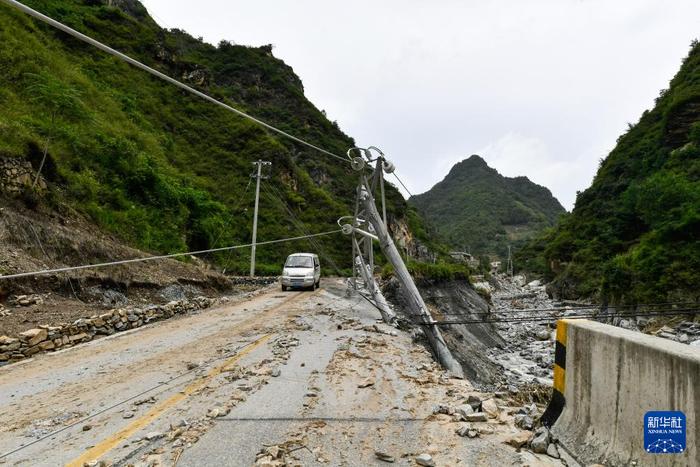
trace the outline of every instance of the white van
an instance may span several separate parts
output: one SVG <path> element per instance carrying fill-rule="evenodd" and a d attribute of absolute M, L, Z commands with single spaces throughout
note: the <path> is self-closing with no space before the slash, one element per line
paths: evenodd
<path fill-rule="evenodd" d="M 316 254 L 306 253 L 297 253 L 289 255 L 285 263 L 280 281 L 283 292 L 289 288 L 308 288 L 312 290 L 320 286 L 320 279 L 321 271 L 319 259 Z"/>

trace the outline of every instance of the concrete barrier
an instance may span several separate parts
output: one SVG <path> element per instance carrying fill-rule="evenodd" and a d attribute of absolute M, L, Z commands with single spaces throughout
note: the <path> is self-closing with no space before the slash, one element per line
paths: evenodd
<path fill-rule="evenodd" d="M 587 320 L 561 320 L 558 324 L 557 334 L 559 363 L 555 369 L 555 397 L 547 411 L 552 432 L 563 447 L 584 464 L 600 463 L 611 466 L 700 466 L 700 427 L 697 422 L 700 411 L 700 350 L 683 344 Z M 683 411 L 686 417 L 687 448 L 682 454 L 654 454 L 646 452 L 644 444 L 644 414 L 649 411 Z M 556 392 L 564 393 L 557 403 Z"/>

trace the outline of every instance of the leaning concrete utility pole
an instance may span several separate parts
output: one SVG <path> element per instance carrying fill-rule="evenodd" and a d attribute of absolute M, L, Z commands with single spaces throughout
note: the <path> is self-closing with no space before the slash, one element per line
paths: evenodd
<path fill-rule="evenodd" d="M 368 162 L 376 162 L 371 184 L 364 173 L 361 174 L 357 203 L 359 207 L 359 211 L 364 217 L 355 217 L 352 226 L 348 225 L 342 227 L 345 233 L 359 234 L 370 240 L 370 235 L 377 238 L 383 253 L 394 268 L 395 275 L 400 283 L 412 315 L 420 320 L 425 334 L 439 362 L 456 377 L 464 377 L 461 365 L 455 360 L 450 351 L 421 296 L 400 254 L 389 233 L 387 225 L 378 210 L 372 193 L 383 176 L 383 171 L 393 172 L 394 166 L 384 158 L 383 154 L 377 148 L 369 148 L 378 151 L 380 155 L 374 161 L 370 150 L 358 150 L 364 155 Z M 380 290 L 373 278 L 373 270 L 369 269 L 366 274 L 361 274 L 369 290 Z M 364 170 L 364 160 L 356 156 L 353 160 L 353 169 Z M 365 224 L 374 232 L 366 232 L 360 229 L 361 224 Z M 354 254 L 360 249 L 354 238 L 353 249 Z M 366 270 L 363 263 L 361 272 Z"/>
<path fill-rule="evenodd" d="M 262 168 L 263 165 L 270 165 L 271 162 L 259 160 L 252 164 L 257 166 L 257 173 L 250 177 L 256 177 L 257 181 L 256 186 L 255 203 L 254 212 L 251 256 L 250 277 L 255 277 L 256 244 L 257 240 L 257 228 L 258 214 L 259 202 L 260 184 Z"/>

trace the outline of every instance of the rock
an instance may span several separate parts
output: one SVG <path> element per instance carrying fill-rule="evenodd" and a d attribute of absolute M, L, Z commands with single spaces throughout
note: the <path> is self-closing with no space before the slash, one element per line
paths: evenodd
<path fill-rule="evenodd" d="M 281 373 L 281 371 L 279 367 L 274 367 L 276 368 L 273 368 L 270 374 L 273 377 L 279 377 Z"/>
<path fill-rule="evenodd" d="M 479 409 L 481 405 L 481 400 L 478 396 L 474 395 L 470 395 L 467 400 L 467 402 L 474 410 L 475 411 Z"/>
<path fill-rule="evenodd" d="M 450 406 L 443 404 L 438 404 L 437 406 L 433 407 L 433 414 L 441 414 L 452 415 L 455 411 Z"/>
<path fill-rule="evenodd" d="M 124 419 L 129 419 L 134 417 L 134 412 L 131 411 L 127 411 L 122 415 Z"/>
<path fill-rule="evenodd" d="M 529 415 L 525 414 L 517 414 L 514 418 L 514 422 L 515 426 L 525 430 L 532 430 L 534 425 L 534 421 Z"/>
<path fill-rule="evenodd" d="M 92 426 L 88 424 L 82 427 L 82 431 L 88 431 L 92 429 Z"/>
<path fill-rule="evenodd" d="M 158 439 L 163 438 L 164 434 L 163 433 L 154 431 L 149 433 L 145 436 L 145 439 L 149 441 L 153 441 Z"/>
<path fill-rule="evenodd" d="M 558 449 L 554 443 L 551 443 L 547 448 L 546 454 L 551 457 L 552 457 L 559 460 L 560 456 Z"/>
<path fill-rule="evenodd" d="M 684 333 L 678 336 L 678 341 L 681 343 L 688 343 L 689 339 L 689 335 Z"/>
<path fill-rule="evenodd" d="M 456 430 L 457 434 L 462 437 L 475 438 L 479 436 L 479 431 L 475 429 L 469 424 L 465 424 Z"/>
<path fill-rule="evenodd" d="M 26 341 L 28 346 L 33 346 L 47 339 L 48 333 L 46 329 L 36 328 L 20 333 L 20 338 L 24 341 Z"/>
<path fill-rule="evenodd" d="M 467 404 L 463 404 L 463 405 L 458 406 L 455 410 L 456 413 L 460 415 L 466 420 L 467 416 L 474 413 L 474 410 L 471 405 Z"/>
<path fill-rule="evenodd" d="M 379 451 L 375 451 L 375 457 L 380 460 L 384 462 L 390 463 L 394 463 L 395 462 L 395 458 L 389 454 Z"/>
<path fill-rule="evenodd" d="M 429 467 L 435 467 L 435 464 L 432 458 L 429 454 L 425 453 L 423 453 L 416 457 L 415 460 L 417 464 L 422 466 Z"/>
<path fill-rule="evenodd" d="M 476 412 L 478 413 L 473 413 L 468 415 L 465 417 L 466 421 L 471 422 L 486 422 L 488 419 L 487 415 L 483 412 Z"/>
<path fill-rule="evenodd" d="M 11 338 L 5 335 L 1 336 L 0 337 L 0 345 L 10 345 L 15 343 L 19 341 L 19 340 L 15 338 Z"/>
<path fill-rule="evenodd" d="M 541 329 L 537 331 L 536 336 L 537 340 L 542 341 L 547 341 L 549 340 L 551 336 L 551 332 L 547 329 Z"/>
<path fill-rule="evenodd" d="M 507 439 L 505 442 L 510 445 L 518 449 L 519 449 L 527 443 L 530 437 L 531 433 L 527 431 L 523 431 Z"/>
<path fill-rule="evenodd" d="M 44 341 L 39 343 L 38 345 L 40 349 L 45 351 L 47 350 L 51 350 L 55 349 L 56 346 L 54 342 L 49 340 L 50 341 Z"/>
<path fill-rule="evenodd" d="M 366 388 L 374 385 L 375 383 L 374 379 L 370 378 L 368 378 L 359 384 L 358 383 L 358 388 Z"/>
<path fill-rule="evenodd" d="M 78 333 L 80 334 L 73 335 L 69 337 L 70 342 L 73 343 L 78 342 L 84 339 L 88 338 L 88 335 L 84 333 Z"/>
<path fill-rule="evenodd" d="M 34 355 L 40 352 L 41 350 L 38 345 L 36 345 L 31 347 L 27 348 L 22 351 L 25 356 L 29 357 Z"/>
<path fill-rule="evenodd" d="M 531 442 L 530 446 L 534 453 L 542 454 L 546 453 L 549 443 L 549 432 L 546 428 L 542 427 L 535 432 L 535 436 Z"/>
<path fill-rule="evenodd" d="M 490 418 L 494 418 L 498 417 L 499 411 L 498 407 L 494 399 L 488 399 L 483 401 L 481 406 L 483 412 L 487 414 Z"/>

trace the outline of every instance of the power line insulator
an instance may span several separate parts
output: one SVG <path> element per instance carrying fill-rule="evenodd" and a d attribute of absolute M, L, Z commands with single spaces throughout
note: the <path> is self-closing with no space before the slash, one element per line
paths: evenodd
<path fill-rule="evenodd" d="M 383 171 L 388 174 L 390 174 L 394 172 L 395 171 L 395 167 L 393 163 L 385 159 L 382 164 Z"/>
<path fill-rule="evenodd" d="M 351 165 L 352 169 L 356 171 L 360 171 L 363 170 L 366 164 L 364 160 L 360 157 L 354 157 L 351 161 Z"/>

